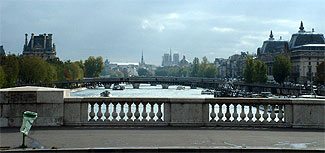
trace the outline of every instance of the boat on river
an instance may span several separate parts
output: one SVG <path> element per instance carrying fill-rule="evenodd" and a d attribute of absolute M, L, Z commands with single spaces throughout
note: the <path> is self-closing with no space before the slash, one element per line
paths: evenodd
<path fill-rule="evenodd" d="M 104 92 L 100 93 L 100 96 L 103 97 L 111 97 L 112 96 L 110 92 L 106 90 Z"/>
<path fill-rule="evenodd" d="M 185 87 L 183 86 L 177 86 L 176 90 L 185 90 Z"/>
<path fill-rule="evenodd" d="M 125 88 L 125 86 L 119 85 L 114 85 L 113 90 L 124 90 Z"/>
<path fill-rule="evenodd" d="M 214 94 L 214 90 L 206 89 L 204 90 L 202 90 L 201 93 L 203 95 L 213 95 Z"/>

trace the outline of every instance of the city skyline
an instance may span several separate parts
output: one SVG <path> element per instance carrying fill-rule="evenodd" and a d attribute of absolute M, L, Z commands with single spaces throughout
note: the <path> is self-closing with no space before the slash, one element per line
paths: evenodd
<path fill-rule="evenodd" d="M 261 2 L 254 0 L 242 2 L 238 1 L 207 1 L 200 3 L 193 1 L 165 1 L 165 3 L 159 1 L 147 3 L 143 1 L 113 2 L 99 1 L 82 1 L 77 4 L 73 1 L 14 1 L 0 0 L 0 15 L 0 45 L 3 45 L 7 53 L 22 54 L 24 43 L 24 33 L 33 34 L 53 33 L 53 40 L 57 46 L 57 57 L 63 60 L 84 60 L 90 56 L 101 56 L 109 61 L 124 62 L 140 62 L 142 49 L 143 49 L 145 61 L 149 64 L 161 65 L 161 56 L 165 53 L 169 53 L 170 48 L 181 55 L 185 55 L 190 61 L 195 57 L 207 56 L 211 63 L 216 57 L 227 58 L 234 54 L 242 52 L 256 53 L 256 49 L 269 37 L 269 31 L 273 30 L 274 39 L 280 39 L 289 40 L 292 34 L 297 32 L 300 22 L 304 22 L 305 29 L 309 31 L 314 28 L 317 33 L 325 33 L 325 21 L 319 20 L 323 10 L 324 2 L 319 0 L 305 2 L 301 1 L 288 1 L 284 2 L 277 0 L 269 2 Z"/>

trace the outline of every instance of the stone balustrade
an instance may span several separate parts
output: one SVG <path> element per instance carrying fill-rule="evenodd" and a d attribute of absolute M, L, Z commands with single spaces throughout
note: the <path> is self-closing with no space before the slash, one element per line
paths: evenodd
<path fill-rule="evenodd" d="M 64 98 L 64 125 L 94 125 L 117 126 L 234 126 L 263 127 L 282 127 L 317 128 L 324 128 L 325 103 L 324 100 L 298 99 L 278 99 L 256 98 L 175 98 L 71 98 Z"/>
<path fill-rule="evenodd" d="M 242 126 L 251 127 L 282 127 L 305 128 L 314 128 L 325 129 L 325 100 L 321 99 L 278 99 L 256 98 L 123 98 L 111 97 L 107 98 L 101 97 L 69 97 L 69 90 L 58 89 L 37 87 L 18 87 L 20 88 L 0 89 L 0 127 L 17 127 L 21 126 L 22 114 L 25 111 L 32 111 L 37 112 L 39 117 L 35 122 L 34 126 L 78 126 L 89 125 L 93 126 L 97 125 L 108 126 L 229 126 L 238 127 Z"/>

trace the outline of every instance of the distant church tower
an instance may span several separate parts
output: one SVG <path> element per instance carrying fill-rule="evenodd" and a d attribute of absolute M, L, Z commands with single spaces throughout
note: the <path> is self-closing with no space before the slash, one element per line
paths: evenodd
<path fill-rule="evenodd" d="M 141 62 L 139 63 L 139 67 L 144 68 L 146 65 L 144 61 L 143 53 L 143 49 L 142 51 Z"/>
<path fill-rule="evenodd" d="M 23 52 L 23 56 L 39 56 L 45 60 L 50 59 L 52 59 L 56 57 L 56 47 L 54 43 L 52 41 L 52 34 L 50 34 L 46 35 L 46 33 L 42 34 L 39 34 L 39 36 L 34 36 L 34 34 L 32 32 L 30 41 L 28 43 L 28 34 L 25 34 L 25 42 Z"/>

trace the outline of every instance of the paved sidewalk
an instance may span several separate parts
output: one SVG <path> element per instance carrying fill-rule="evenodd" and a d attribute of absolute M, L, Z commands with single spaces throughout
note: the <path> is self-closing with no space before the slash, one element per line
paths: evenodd
<path fill-rule="evenodd" d="M 137 127 L 131 128 L 94 127 L 33 127 L 27 139 L 27 144 L 31 147 L 40 147 L 49 148 L 53 147 L 62 148 L 90 148 L 113 147 L 201 147 L 210 147 L 255 148 L 285 148 L 308 149 L 325 149 L 325 133 L 323 130 L 301 129 L 294 129 L 272 128 L 268 129 L 264 128 L 237 128 L 193 127 L 189 128 L 179 127 L 153 127 L 139 128 Z M 0 128 L 0 147 L 6 147 L 15 148 L 22 144 L 22 134 L 18 132 L 20 128 Z"/>

